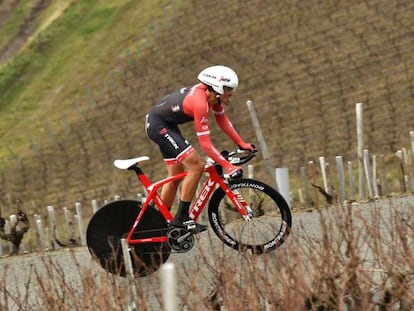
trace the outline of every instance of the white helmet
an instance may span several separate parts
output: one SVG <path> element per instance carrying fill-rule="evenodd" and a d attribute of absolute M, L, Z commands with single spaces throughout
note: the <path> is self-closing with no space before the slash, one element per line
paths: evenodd
<path fill-rule="evenodd" d="M 217 66 L 212 66 L 205 69 L 200 72 L 198 76 L 198 80 L 207 85 L 211 87 L 216 93 L 220 94 L 224 94 L 224 86 L 234 89 L 238 86 L 238 82 L 239 82 L 237 74 L 230 68 L 225 66 L 219 65 L 215 65 Z"/>

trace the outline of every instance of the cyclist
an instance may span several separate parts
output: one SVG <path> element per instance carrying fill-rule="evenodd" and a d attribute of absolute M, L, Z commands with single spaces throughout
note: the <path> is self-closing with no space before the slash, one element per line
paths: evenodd
<path fill-rule="evenodd" d="M 204 153 L 222 166 L 232 178 L 240 178 L 243 172 L 241 167 L 230 164 L 213 145 L 210 139 L 209 110 L 213 112 L 216 122 L 225 134 L 242 149 L 253 150 L 255 145 L 244 142 L 234 128 L 224 112 L 223 104 L 228 105 L 239 82 L 237 74 L 228 67 L 219 65 L 209 67 L 201 71 L 198 76 L 199 83 L 190 87 L 185 87 L 166 96 L 153 107 L 146 116 L 146 130 L 148 137 L 158 145 L 163 156 L 168 172 L 168 177 L 183 172 L 186 168 L 189 174 L 182 180 L 181 195 L 177 212 L 172 223 L 175 226 L 183 227 L 192 232 L 197 233 L 206 230 L 206 226 L 194 222 L 189 216 L 189 208 L 195 194 L 198 183 L 202 175 L 204 167 L 204 162 L 200 155 L 182 135 L 177 125 L 193 121 L 201 149 Z M 161 193 L 161 198 L 166 204 L 171 209 L 180 181 L 164 184 Z"/>

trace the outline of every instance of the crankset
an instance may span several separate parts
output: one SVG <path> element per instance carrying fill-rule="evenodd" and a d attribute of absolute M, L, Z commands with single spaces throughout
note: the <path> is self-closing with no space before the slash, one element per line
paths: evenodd
<path fill-rule="evenodd" d="M 184 228 L 173 228 L 167 232 L 167 242 L 168 244 L 174 252 L 181 252 L 179 253 L 190 251 L 194 245 L 194 238 L 193 234 Z"/>

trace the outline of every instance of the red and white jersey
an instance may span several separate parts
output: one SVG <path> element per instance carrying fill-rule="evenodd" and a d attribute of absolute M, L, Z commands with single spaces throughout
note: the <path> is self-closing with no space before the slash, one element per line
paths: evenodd
<path fill-rule="evenodd" d="M 199 140 L 200 146 L 207 155 L 222 165 L 226 168 L 229 164 L 220 154 L 211 143 L 210 136 L 209 109 L 213 111 L 216 121 L 220 128 L 232 139 L 234 143 L 239 145 L 243 142 L 224 112 L 224 107 L 218 104 L 210 106 L 207 100 L 207 86 L 201 83 L 190 87 L 185 87 L 170 94 L 165 97 L 153 107 L 150 113 L 155 114 L 166 122 L 174 124 L 181 124 L 193 121 L 196 132 Z"/>

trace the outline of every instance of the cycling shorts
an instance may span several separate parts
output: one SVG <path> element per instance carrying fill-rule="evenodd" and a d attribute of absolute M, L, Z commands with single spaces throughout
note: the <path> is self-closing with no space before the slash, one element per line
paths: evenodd
<path fill-rule="evenodd" d="M 160 151 L 166 164 L 174 164 L 179 163 L 195 150 L 194 149 L 187 140 L 183 137 L 177 124 L 167 122 L 158 116 L 152 113 L 146 115 L 145 128 L 148 137 L 159 146 Z"/>

